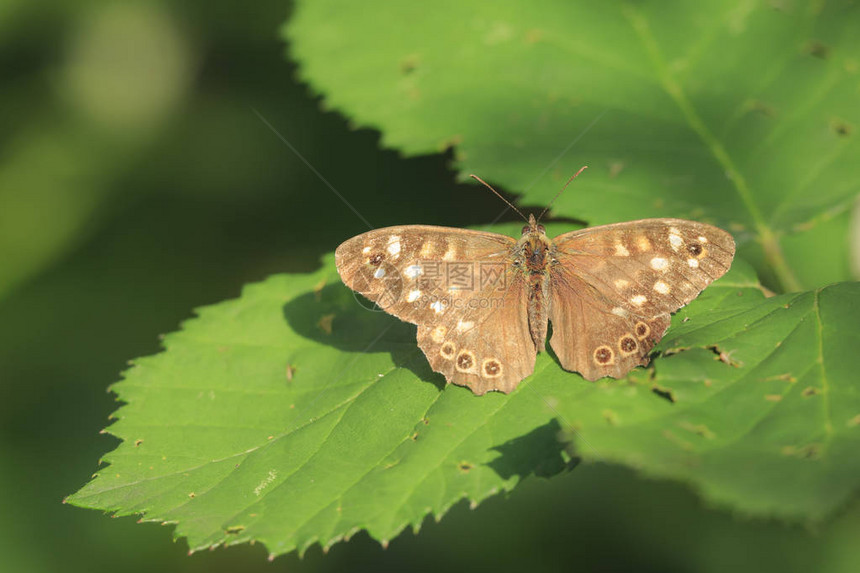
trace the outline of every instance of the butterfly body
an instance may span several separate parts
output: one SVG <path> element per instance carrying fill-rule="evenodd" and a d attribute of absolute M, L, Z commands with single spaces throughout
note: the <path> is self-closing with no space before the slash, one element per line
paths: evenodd
<path fill-rule="evenodd" d="M 528 284 L 528 309 L 529 331 L 538 353 L 544 350 L 548 326 L 548 316 L 550 301 L 551 277 L 551 264 L 558 264 L 554 254 L 556 249 L 551 239 L 547 237 L 543 226 L 537 224 L 532 214 L 528 226 L 523 227 L 522 236 L 513 250 L 512 257 L 516 267 L 521 269 Z"/>
<path fill-rule="evenodd" d="M 532 215 L 519 240 L 493 233 L 419 225 L 384 228 L 358 235 L 338 246 L 335 263 L 345 284 L 400 319 L 418 325 L 418 343 L 433 368 L 452 383 L 468 386 L 478 395 L 491 390 L 510 392 L 533 371 L 537 352 L 545 350 L 549 321 L 554 325 L 550 344 L 563 368 L 581 373 L 589 381 L 606 376 L 621 377 L 634 367 L 648 363 L 649 354 L 670 324 L 670 314 L 693 299 L 702 289 L 729 269 L 734 253 L 734 241 L 726 231 L 701 223 L 676 219 L 650 219 L 589 228 L 549 238 Z"/>

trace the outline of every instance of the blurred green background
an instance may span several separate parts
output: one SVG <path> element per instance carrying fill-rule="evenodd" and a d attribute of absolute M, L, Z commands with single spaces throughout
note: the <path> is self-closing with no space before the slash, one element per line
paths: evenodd
<path fill-rule="evenodd" d="M 184 541 L 172 542 L 172 529 L 63 506 L 62 498 L 81 487 L 116 441 L 99 433 L 117 404 L 106 390 L 131 358 L 159 351 L 158 335 L 175 329 L 196 307 L 237 296 L 243 284 L 280 272 L 303 272 L 317 267 L 320 256 L 366 227 L 256 115 L 255 109 L 376 226 L 411 223 L 474 225 L 492 221 L 501 208 L 496 197 L 456 183 L 446 155 L 407 159 L 378 147 L 379 133 L 352 129 L 342 116 L 324 111 L 298 82 L 277 31 L 292 9 L 286 1 L 206 3 L 198 0 L 179 3 L 30 0 L 0 1 L 0 321 L 0 564 L 7 571 L 213 571 L 290 569 L 300 571 L 489 567 L 538 570 L 755 571 L 860 571 L 860 508 L 856 503 L 829 523 L 815 528 L 739 518 L 703 504 L 683 486 L 640 479 L 627 470 L 600 466 L 580 467 L 560 479 L 527 481 L 507 499 L 496 498 L 474 510 L 461 503 L 438 524 L 429 519 L 420 534 L 404 533 L 385 550 L 362 533 L 324 555 L 316 546 L 301 560 L 293 554 L 268 564 L 263 547 L 245 546 L 189 556 Z"/>

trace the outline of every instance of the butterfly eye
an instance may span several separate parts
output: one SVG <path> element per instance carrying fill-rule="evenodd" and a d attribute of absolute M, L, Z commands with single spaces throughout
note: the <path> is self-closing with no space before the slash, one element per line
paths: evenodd
<path fill-rule="evenodd" d="M 537 231 L 542 234 L 545 234 L 545 229 L 543 225 L 538 225 L 537 227 Z"/>
<path fill-rule="evenodd" d="M 521 233 L 523 234 L 521 235 L 526 235 L 530 230 L 530 226 L 527 225 L 523 227 Z"/>

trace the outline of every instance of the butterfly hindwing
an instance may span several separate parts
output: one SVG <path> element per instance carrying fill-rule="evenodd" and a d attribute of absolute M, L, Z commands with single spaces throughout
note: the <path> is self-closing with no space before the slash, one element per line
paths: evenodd
<path fill-rule="evenodd" d="M 728 270 L 734 254 L 734 240 L 726 231 L 702 223 L 675 219 L 650 219 L 590 228 L 561 235 L 555 239 L 557 264 L 551 269 L 552 297 L 550 320 L 553 325 L 552 346 L 564 368 L 582 373 L 589 381 L 605 376 L 621 377 L 635 365 L 647 363 L 647 354 L 662 337 L 669 324 L 669 314 L 693 300 L 705 287 Z"/>
<path fill-rule="evenodd" d="M 434 370 L 441 373 L 452 383 L 467 386 L 476 394 L 481 395 L 492 389 L 510 393 L 521 380 L 533 372 L 537 350 L 529 332 L 527 297 L 527 284 L 522 275 L 509 268 L 504 274 L 468 299 L 460 299 L 468 304 L 444 308 L 438 320 L 432 324 L 420 324 L 418 330 L 418 343 Z"/>

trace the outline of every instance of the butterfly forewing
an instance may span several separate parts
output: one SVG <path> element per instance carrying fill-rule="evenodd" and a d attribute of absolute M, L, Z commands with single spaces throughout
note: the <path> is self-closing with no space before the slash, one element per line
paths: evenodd
<path fill-rule="evenodd" d="M 734 254 L 734 241 L 728 233 L 710 225 L 677 219 L 650 219 L 591 228 L 561 235 L 555 239 L 557 263 L 551 268 L 552 299 L 550 317 L 553 327 L 552 346 L 564 368 L 579 372 L 590 381 L 605 376 L 621 377 L 635 365 L 647 363 L 647 354 L 662 337 L 669 324 L 669 314 L 693 300 L 707 285 L 727 272 Z"/>
<path fill-rule="evenodd" d="M 519 381 L 533 371 L 536 351 L 529 334 L 525 282 L 510 264 L 511 250 L 517 241 L 503 235 L 458 229 L 427 226 L 399 226 L 371 231 L 346 241 L 336 250 L 336 265 L 345 284 L 373 301 L 387 312 L 405 321 L 418 325 L 418 343 L 434 370 L 443 374 L 449 382 L 468 386 L 478 395 L 490 390 L 511 391 Z"/>

